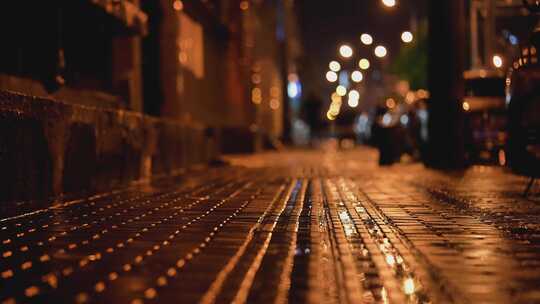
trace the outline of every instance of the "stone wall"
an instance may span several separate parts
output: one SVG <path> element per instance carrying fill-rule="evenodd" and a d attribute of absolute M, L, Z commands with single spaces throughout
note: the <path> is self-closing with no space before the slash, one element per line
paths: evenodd
<path fill-rule="evenodd" d="M 0 201 L 14 201 L 39 199 L 67 193 L 74 193 L 86 190 L 93 191 L 103 191 L 149 178 L 155 175 L 169 174 L 180 169 L 209 161 L 218 155 L 217 139 L 201 125 L 195 123 L 185 124 L 175 121 L 151 117 L 128 111 L 102 109 L 76 105 L 3 91 L 0 92 Z"/>

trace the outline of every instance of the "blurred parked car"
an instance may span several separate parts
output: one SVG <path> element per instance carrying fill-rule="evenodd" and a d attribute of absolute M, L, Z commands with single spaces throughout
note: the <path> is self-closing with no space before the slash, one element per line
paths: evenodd
<path fill-rule="evenodd" d="M 531 36 L 529 43 L 522 45 L 520 55 L 515 61 L 507 79 L 507 93 L 509 125 L 508 156 L 509 164 L 513 170 L 519 173 L 533 177 L 540 177 L 540 68 L 538 51 L 540 47 L 540 24 L 539 22 Z M 534 4 L 529 4 L 529 9 L 534 16 L 537 16 L 540 11 L 540 4 L 537 0 Z"/>
<path fill-rule="evenodd" d="M 465 96 L 462 106 L 465 113 L 465 122 L 466 154 L 470 163 L 505 164 L 505 148 L 507 137 L 507 120 L 505 98 L 505 79 L 504 75 L 501 71 L 479 69 L 464 72 L 465 84 Z"/>

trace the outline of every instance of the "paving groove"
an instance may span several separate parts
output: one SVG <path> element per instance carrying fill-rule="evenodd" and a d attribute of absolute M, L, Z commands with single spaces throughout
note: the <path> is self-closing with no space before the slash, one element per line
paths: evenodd
<path fill-rule="evenodd" d="M 522 179 L 496 171 L 474 169 L 460 177 L 434 172 L 415 166 L 375 167 L 371 150 L 356 150 L 348 152 L 291 152 L 232 158 L 232 166 L 195 171 L 161 178 L 150 183 L 81 198 L 54 202 L 51 208 L 43 202 L 19 202 L 0 216 L 0 303 L 202 303 L 540 303 L 540 238 L 537 233 L 540 210 L 534 201 L 521 199 L 518 194 Z M 467 191 L 468 182 L 476 187 Z"/>

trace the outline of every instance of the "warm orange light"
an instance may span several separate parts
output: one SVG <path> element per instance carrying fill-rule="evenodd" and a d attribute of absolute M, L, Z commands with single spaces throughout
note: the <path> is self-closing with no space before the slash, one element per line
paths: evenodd
<path fill-rule="evenodd" d="M 470 106 L 468 102 L 463 102 L 462 106 L 463 110 L 468 111 L 470 110 Z"/>
<path fill-rule="evenodd" d="M 241 1 L 240 4 L 240 8 L 241 10 L 245 10 L 249 9 L 249 2 L 247 1 Z"/>
<path fill-rule="evenodd" d="M 394 0 L 382 0 L 382 2 L 385 6 L 390 7 L 394 7 L 396 5 L 396 1 Z"/>
<path fill-rule="evenodd" d="M 405 100 L 408 104 L 412 104 L 416 99 L 416 96 L 414 92 L 410 91 L 406 94 Z"/>
<path fill-rule="evenodd" d="M 271 99 L 270 102 L 270 108 L 273 110 L 277 110 L 279 108 L 280 104 L 279 100 L 275 99 Z"/>
<path fill-rule="evenodd" d="M 388 98 L 386 101 L 386 106 L 391 109 L 393 109 L 396 105 L 396 103 L 394 99 L 392 98 Z"/>
<path fill-rule="evenodd" d="M 373 39 L 372 36 L 366 33 L 362 34 L 360 38 L 362 43 L 365 45 L 371 45 L 373 43 Z"/>
<path fill-rule="evenodd" d="M 337 118 L 333 115 L 331 114 L 333 113 L 327 112 L 327 119 L 331 121 L 335 120 Z"/>
<path fill-rule="evenodd" d="M 183 2 L 180 0 L 176 0 L 173 2 L 173 6 L 174 10 L 179 11 L 183 10 Z"/>
<path fill-rule="evenodd" d="M 403 287 L 405 294 L 410 295 L 414 294 L 416 288 L 415 287 L 415 283 L 413 279 L 412 278 L 408 278 L 404 280 Z"/>

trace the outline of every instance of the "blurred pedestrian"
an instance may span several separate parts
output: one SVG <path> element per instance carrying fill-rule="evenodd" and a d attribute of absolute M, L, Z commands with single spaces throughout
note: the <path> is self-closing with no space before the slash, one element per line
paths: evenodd
<path fill-rule="evenodd" d="M 310 127 L 310 141 L 312 145 L 317 140 L 321 137 L 324 125 L 322 117 L 322 112 L 323 102 L 315 93 L 311 92 L 311 93 L 307 95 L 307 98 L 303 100 L 300 112 L 301 119 Z"/>
<path fill-rule="evenodd" d="M 393 121 L 391 116 L 384 107 L 378 106 L 376 110 L 375 120 L 372 129 L 372 134 L 374 143 L 379 151 L 379 165 L 384 166 L 391 165 L 399 159 L 399 153 L 396 146 L 396 132 L 397 134 L 396 123 Z"/>

